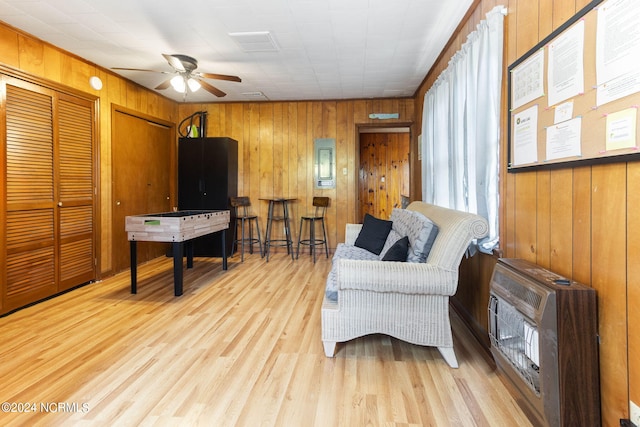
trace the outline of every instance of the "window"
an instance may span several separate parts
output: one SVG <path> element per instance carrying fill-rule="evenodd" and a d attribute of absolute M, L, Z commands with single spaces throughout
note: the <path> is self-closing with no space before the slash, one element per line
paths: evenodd
<path fill-rule="evenodd" d="M 448 67 L 425 95 L 422 125 L 422 175 L 423 201 L 438 205 L 481 215 L 488 220 L 490 229 L 488 236 L 477 244 L 481 251 L 489 253 L 498 245 L 498 212 L 499 196 L 498 189 L 501 87 L 502 80 L 503 33 L 504 7 L 498 6 L 487 14 L 487 19 L 480 23 L 477 30 L 469 35 L 467 41 L 451 60 Z"/>

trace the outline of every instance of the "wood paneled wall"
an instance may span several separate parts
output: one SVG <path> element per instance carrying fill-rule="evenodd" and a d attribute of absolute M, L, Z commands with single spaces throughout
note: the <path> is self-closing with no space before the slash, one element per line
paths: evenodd
<path fill-rule="evenodd" d="M 238 141 L 239 163 L 239 195 L 249 196 L 261 220 L 261 228 L 266 230 L 267 202 L 259 201 L 260 197 L 285 196 L 296 198 L 291 212 L 294 238 L 297 239 L 300 215 L 309 210 L 313 196 L 327 196 L 331 199 L 327 214 L 327 230 L 330 247 L 335 247 L 338 242 L 344 241 L 345 223 L 356 221 L 358 206 L 357 194 L 358 188 L 357 166 L 359 153 L 357 129 L 359 125 L 379 125 L 379 120 L 369 119 L 369 114 L 377 112 L 399 112 L 399 119 L 384 120 L 385 125 L 413 123 L 414 117 L 414 99 L 379 100 L 239 103 L 195 104 L 182 104 L 178 111 L 181 120 L 198 111 L 207 111 L 207 136 L 228 136 Z M 337 154 L 337 184 L 335 189 L 325 190 L 313 188 L 313 143 L 315 138 L 335 138 Z"/>
<path fill-rule="evenodd" d="M 636 187 L 640 177 L 640 163 L 618 163 L 594 166 L 571 167 L 550 171 L 538 171 L 513 174 L 506 172 L 506 108 L 503 108 L 500 183 L 500 250 L 503 256 L 524 258 L 596 289 L 598 294 L 600 346 L 601 402 L 604 426 L 618 425 L 621 418 L 628 418 L 628 399 L 640 403 L 640 334 L 637 326 L 640 322 L 640 313 L 634 306 L 640 302 L 640 220 L 639 216 L 640 200 Z M 508 7 L 508 15 L 505 19 L 505 68 L 502 100 L 506 99 L 506 67 L 534 46 L 588 4 L 588 0 L 477 0 L 472 8 L 418 92 L 416 98 L 416 121 L 420 129 L 423 96 L 468 35 L 493 7 L 500 4 Z M 486 328 L 487 271 L 492 257 L 482 256 L 466 264 L 459 289 L 457 301 L 477 325 Z M 415 168 L 413 184 L 419 185 L 419 171 Z"/>
<path fill-rule="evenodd" d="M 120 105 L 135 113 L 136 112 L 171 122 L 176 122 L 177 104 L 172 101 L 132 83 L 104 69 L 66 52 L 19 30 L 0 22 L 0 62 L 30 75 L 99 97 L 97 106 L 99 127 L 97 131 L 100 136 L 100 150 L 99 154 L 100 179 L 98 191 L 99 197 L 100 244 L 98 248 L 99 272 L 105 274 L 112 270 L 112 203 L 111 196 L 112 168 L 118 166 L 111 164 L 111 104 Z M 97 76 L 103 81 L 103 88 L 99 91 L 94 90 L 89 83 L 90 76 Z M 173 187 L 170 192 L 175 197 L 176 191 Z"/>

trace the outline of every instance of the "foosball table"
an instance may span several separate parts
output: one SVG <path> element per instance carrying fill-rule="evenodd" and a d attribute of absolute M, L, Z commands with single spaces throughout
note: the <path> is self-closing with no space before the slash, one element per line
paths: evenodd
<path fill-rule="evenodd" d="M 172 243 L 173 266 L 174 272 L 174 296 L 180 296 L 183 292 L 183 256 L 187 255 L 187 268 L 193 268 L 193 248 L 192 243 L 193 239 L 209 234 L 218 232 L 222 232 L 222 264 L 223 270 L 227 270 L 227 257 L 225 245 L 225 237 L 226 231 L 229 227 L 230 217 L 230 210 L 185 210 L 172 212 L 126 216 L 125 221 L 125 229 L 128 234 L 128 239 L 130 243 L 131 277 L 131 294 L 137 294 L 137 241 Z"/>

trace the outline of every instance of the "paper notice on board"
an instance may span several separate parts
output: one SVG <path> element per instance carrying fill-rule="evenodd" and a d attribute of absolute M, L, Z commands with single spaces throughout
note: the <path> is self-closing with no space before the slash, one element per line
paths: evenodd
<path fill-rule="evenodd" d="M 516 109 L 544 95 L 543 77 L 544 75 L 544 50 L 540 49 L 537 53 L 532 54 L 528 59 L 511 71 L 512 87 L 512 108 Z"/>
<path fill-rule="evenodd" d="M 534 106 L 514 115 L 513 121 L 514 125 L 513 144 L 513 165 L 520 165 L 534 163 L 538 162 L 537 147 L 538 111 L 538 105 Z"/>
<path fill-rule="evenodd" d="M 601 85 L 597 85 L 596 102 L 598 106 L 605 104 L 635 93 L 640 92 L 640 70 L 636 70 L 625 74 Z"/>
<path fill-rule="evenodd" d="M 598 7 L 597 12 L 596 47 L 596 59 L 597 105 L 602 105 L 640 91 L 640 42 L 640 3 L 636 0 L 608 0 Z"/>
<path fill-rule="evenodd" d="M 550 106 L 584 93 L 584 38 L 585 28 L 584 21 L 580 20 L 576 24 L 552 41 L 548 47 L 549 51 L 548 80 L 548 103 Z"/>
<path fill-rule="evenodd" d="M 546 160 L 554 160 L 568 157 L 581 156 L 581 116 L 574 119 L 547 127 L 546 132 Z"/>
<path fill-rule="evenodd" d="M 573 101 L 569 101 L 562 104 L 556 106 L 554 110 L 554 124 L 566 121 L 572 118 L 573 114 Z"/>
<path fill-rule="evenodd" d="M 606 149 L 607 151 L 619 149 L 636 147 L 636 128 L 637 108 L 630 108 L 625 110 L 613 113 L 607 115 L 606 130 Z"/>
<path fill-rule="evenodd" d="M 640 54 L 640 14 L 640 3 L 636 0 L 608 0 L 599 6 L 597 10 L 596 51 L 596 74 L 597 84 L 600 85 L 620 77 L 631 70 L 640 68 L 639 60 Z"/>

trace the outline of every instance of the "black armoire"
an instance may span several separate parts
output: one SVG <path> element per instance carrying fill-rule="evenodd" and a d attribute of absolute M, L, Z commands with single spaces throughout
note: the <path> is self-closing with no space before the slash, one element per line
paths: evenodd
<path fill-rule="evenodd" d="M 229 228 L 226 233 L 226 253 L 230 256 L 233 240 L 233 227 L 235 223 L 234 213 L 230 205 L 230 197 L 237 197 L 237 189 L 238 175 L 237 168 L 238 162 L 237 141 L 227 137 L 206 137 L 202 138 L 180 138 L 178 153 L 178 210 L 231 210 L 231 220 Z M 222 257 L 221 233 L 215 233 L 198 238 L 193 242 L 194 256 L 209 257 Z"/>

